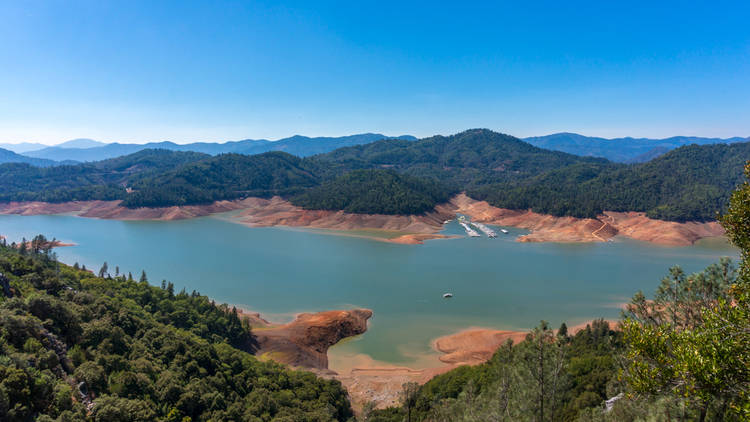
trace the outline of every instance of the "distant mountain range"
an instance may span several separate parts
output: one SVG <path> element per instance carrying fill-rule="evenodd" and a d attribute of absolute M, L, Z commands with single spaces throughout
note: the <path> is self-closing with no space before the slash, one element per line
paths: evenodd
<path fill-rule="evenodd" d="M 216 155 L 224 153 L 237 153 L 249 155 L 272 151 L 282 151 L 302 157 L 329 152 L 341 147 L 370 143 L 382 139 L 395 139 L 416 140 L 415 137 L 406 135 L 393 137 L 377 134 L 368 133 L 341 137 L 320 137 L 312 138 L 298 135 L 273 142 L 266 140 L 248 140 L 220 143 L 194 143 L 182 145 L 167 141 L 163 142 L 143 144 L 122 144 L 116 143 L 106 144 L 88 139 L 79 139 L 33 151 L 22 152 L 24 156 L 58 161 L 71 160 L 84 162 L 99 161 L 131 154 L 146 149 L 165 149 L 173 151 L 190 151 Z"/>
<path fill-rule="evenodd" d="M 45 159 L 28 157 L 23 155 L 18 154 L 12 151 L 6 149 L 0 148 L 0 164 L 5 163 L 28 163 L 38 167 L 46 167 L 51 166 L 56 164 L 56 161 Z"/>
<path fill-rule="evenodd" d="M 343 147 L 328 153 L 302 158 L 278 150 L 258 154 L 223 154 L 214 156 L 197 152 L 150 149 L 121 157 L 73 166 L 38 167 L 25 163 L 0 163 L 0 202 L 23 201 L 64 202 L 79 200 L 122 200 L 121 205 L 131 208 L 207 204 L 217 201 L 280 195 L 308 209 L 348 209 L 358 213 L 414 213 L 444 201 L 452 192 L 465 191 L 468 196 L 501 208 L 524 210 L 531 209 L 538 213 L 594 219 L 604 210 L 645 212 L 648 217 L 672 221 L 711 221 L 726 205 L 734 187 L 743 180 L 743 169 L 750 152 L 750 142 L 683 145 L 657 157 L 647 163 L 631 164 L 616 163 L 602 157 L 585 157 L 538 147 L 514 137 L 483 129 L 472 129 L 450 136 L 435 136 L 415 141 L 384 139 L 366 144 Z"/>
<path fill-rule="evenodd" d="M 206 143 L 202 142 L 181 145 L 169 141 L 144 144 L 123 144 L 115 143 L 107 144 L 89 139 L 82 138 L 51 146 L 27 143 L 17 144 L 0 144 L 1 148 L 29 157 L 66 163 L 99 161 L 131 154 L 146 149 L 165 149 L 173 151 L 189 151 L 215 155 L 226 153 L 237 153 L 251 155 L 272 151 L 283 151 L 301 157 L 327 153 L 342 147 L 366 144 L 383 139 L 401 139 L 411 141 L 418 139 L 408 135 L 393 137 L 378 134 L 369 133 L 340 137 L 320 137 L 312 138 L 298 135 L 276 141 L 260 140 L 246 140 L 221 143 Z M 680 146 L 693 144 L 704 145 L 708 144 L 746 142 L 749 138 L 736 137 L 725 139 L 677 136 L 665 139 L 633 138 L 622 138 L 610 139 L 595 137 L 589 137 L 572 133 L 560 133 L 545 136 L 522 139 L 535 146 L 581 156 L 602 157 L 615 162 L 628 163 L 646 162 Z M 24 158 L 3 154 L 4 162 L 34 162 Z M 36 165 L 47 166 L 54 164 L 46 161 L 36 161 Z"/>
<path fill-rule="evenodd" d="M 620 138 L 610 139 L 594 137 L 589 137 L 572 133 L 560 133 L 545 136 L 525 138 L 523 140 L 539 147 L 565 152 L 581 156 L 588 156 L 603 157 L 615 162 L 630 163 L 645 162 L 680 146 L 695 144 L 701 145 L 723 143 L 728 144 L 748 141 L 750 138 L 735 137 L 727 139 L 678 136 L 665 139 L 631 138 Z"/>

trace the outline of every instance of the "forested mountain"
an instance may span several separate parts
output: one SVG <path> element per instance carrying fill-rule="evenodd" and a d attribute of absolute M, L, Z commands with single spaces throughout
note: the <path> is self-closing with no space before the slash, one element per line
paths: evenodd
<path fill-rule="evenodd" d="M 389 168 L 418 177 L 438 179 L 463 189 L 479 186 L 495 181 L 505 181 L 522 180 L 549 170 L 555 169 L 578 163 L 606 164 L 607 160 L 600 158 L 581 157 L 557 151 L 552 151 L 536 147 L 509 135 L 501 134 L 485 129 L 473 129 L 455 135 L 447 136 L 437 136 L 416 141 L 384 140 L 369 144 L 339 149 L 327 154 L 315 157 L 322 161 L 348 164 L 373 165 L 385 168 Z"/>
<path fill-rule="evenodd" d="M 644 162 L 658 155 L 659 151 L 665 152 L 681 146 L 694 144 L 703 145 L 722 143 L 728 144 L 748 141 L 748 138 L 735 137 L 726 139 L 678 136 L 664 139 L 632 138 L 623 138 L 609 139 L 579 135 L 574 133 L 558 133 L 546 136 L 525 138 L 523 140 L 539 147 L 566 152 L 582 156 L 590 156 L 603 157 L 616 162 Z"/>
<path fill-rule="evenodd" d="M 126 195 L 125 187 L 145 177 L 156 176 L 186 164 L 210 158 L 208 155 L 190 152 L 174 152 L 166 150 L 145 150 L 130 155 L 94 163 L 39 168 L 28 164 L 8 163 L 0 165 L 0 201 L 28 201 L 59 202 L 100 199 L 105 200 L 124 199 Z"/>
<path fill-rule="evenodd" d="M 5 163 L 28 163 L 32 165 L 42 167 L 46 167 L 54 165 L 56 161 L 39 158 L 35 158 L 27 157 L 6 149 L 0 148 L 0 164 Z"/>
<path fill-rule="evenodd" d="M 455 191 L 450 189 L 438 182 L 416 178 L 411 176 L 399 174 L 391 170 L 369 169 L 353 171 L 295 197 L 290 200 L 295 205 L 308 209 L 341 210 L 351 213 L 404 214 L 417 214 L 434 208 L 437 204 L 447 202 Z"/>
<path fill-rule="evenodd" d="M 347 421 L 352 415 L 346 391 L 338 381 L 323 380 L 310 373 L 290 370 L 272 362 L 260 362 L 253 356 L 234 348 L 234 344 L 250 341 L 252 333 L 248 325 L 239 319 L 236 309 L 216 304 L 197 292 L 175 292 L 174 284 L 163 281 L 161 288 L 149 285 L 144 271 L 139 282 L 123 275 L 110 276 L 106 262 L 97 277 L 87 271 L 56 262 L 47 242 L 35 242 L 32 248 L 12 248 L 2 241 L 0 247 L 0 325 L 0 420 L 15 421 L 89 420 L 115 422 L 192 421 Z"/>
<path fill-rule="evenodd" d="M 604 210 L 615 211 L 635 211 L 646 212 L 649 217 L 664 220 L 714 220 L 716 212 L 724 208 L 734 187 L 742 180 L 742 168 L 750 156 L 750 142 L 730 144 L 694 145 L 680 147 L 647 163 L 630 165 L 597 165 L 579 164 L 548 172 L 516 184 L 503 183 L 493 184 L 468 192 L 471 197 L 484 200 L 497 207 L 516 209 L 532 209 L 536 212 L 554 215 L 568 215 L 593 218 Z"/>
<path fill-rule="evenodd" d="M 344 172 L 341 166 L 325 166 L 315 160 L 306 160 L 281 152 L 270 152 L 251 156 L 237 154 L 224 154 L 205 161 L 160 174 L 156 177 L 140 180 L 132 185 L 135 192 L 126 198 L 122 205 L 130 207 L 148 207 L 174 205 L 184 205 L 208 203 L 218 200 L 242 198 L 252 196 L 290 195 L 319 184 L 321 179 L 332 178 Z"/>
<path fill-rule="evenodd" d="M 741 177 L 742 164 L 750 155 L 750 143 L 683 146 L 646 163 L 625 165 L 594 157 L 582 157 L 536 147 L 511 136 L 477 128 L 451 136 L 437 136 L 416 141 L 385 140 L 338 149 L 329 153 L 302 158 L 278 151 L 255 155 L 223 154 L 213 157 L 205 154 L 162 150 L 145 150 L 124 157 L 76 166 L 38 168 L 25 164 L 0 164 L 0 201 L 36 200 L 50 202 L 98 199 L 123 199 L 123 205 L 130 207 L 148 207 L 201 204 L 247 197 L 279 195 L 293 197 L 293 202 L 308 208 L 341 209 L 377 213 L 386 209 L 385 202 L 413 188 L 392 186 L 395 174 L 371 172 L 331 182 L 347 172 L 363 169 L 385 169 L 421 179 L 424 185 L 417 191 L 438 181 L 446 186 L 433 192 L 466 190 L 468 195 L 502 208 L 523 209 L 560 216 L 593 217 L 604 210 L 648 212 L 649 217 L 668 220 L 709 220 L 726 204 L 732 187 Z M 411 196 L 408 202 L 425 204 L 443 201 L 441 192 L 428 201 Z M 420 206 L 399 206 L 392 210 L 424 209 Z M 366 198 L 353 205 L 353 195 Z M 354 189 L 355 183 L 365 183 L 366 188 Z M 379 176 L 366 179 L 357 179 L 365 174 Z M 125 193 L 125 187 L 133 188 L 134 193 Z"/>

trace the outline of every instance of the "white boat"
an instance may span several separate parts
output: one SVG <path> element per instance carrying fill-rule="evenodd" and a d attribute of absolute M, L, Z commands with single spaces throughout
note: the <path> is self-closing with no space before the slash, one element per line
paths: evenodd
<path fill-rule="evenodd" d="M 442 296 L 445 298 L 449 298 L 453 297 L 452 293 L 446 293 Z"/>
<path fill-rule="evenodd" d="M 507 230 L 503 229 L 499 230 L 504 234 L 508 234 L 509 232 Z"/>

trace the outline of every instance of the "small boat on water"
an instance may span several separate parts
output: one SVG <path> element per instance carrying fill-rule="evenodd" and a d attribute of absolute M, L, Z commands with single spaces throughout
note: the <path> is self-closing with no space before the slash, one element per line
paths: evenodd
<path fill-rule="evenodd" d="M 446 293 L 442 296 L 445 298 L 449 298 L 453 297 L 453 294 L 451 293 Z"/>
<path fill-rule="evenodd" d="M 508 234 L 509 232 L 507 230 L 503 229 L 499 230 L 504 234 Z"/>

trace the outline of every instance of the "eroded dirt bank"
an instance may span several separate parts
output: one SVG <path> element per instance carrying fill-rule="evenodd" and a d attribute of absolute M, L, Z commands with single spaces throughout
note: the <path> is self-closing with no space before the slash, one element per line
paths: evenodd
<path fill-rule="evenodd" d="M 528 229 L 533 232 L 517 239 L 521 242 L 570 242 L 605 241 L 619 235 L 631 237 L 638 240 L 649 241 L 666 245 L 687 246 L 702 238 L 723 235 L 725 230 L 716 222 L 695 222 L 679 223 L 648 219 L 643 213 L 619 213 L 606 211 L 595 219 L 582 219 L 571 217 L 556 217 L 548 215 L 537 214 L 530 211 L 518 211 L 496 208 L 483 201 L 478 201 L 461 194 L 451 200 L 454 212 L 469 215 L 474 221 Z"/>
<path fill-rule="evenodd" d="M 369 401 L 374 401 L 379 409 L 398 404 L 398 395 L 404 383 L 413 382 L 423 384 L 436 376 L 449 371 L 461 365 L 474 365 L 483 363 L 492 357 L 494 351 L 511 338 L 516 344 L 524 340 L 527 334 L 523 332 L 488 330 L 479 329 L 462 332 L 438 339 L 432 346 L 443 354 L 439 359 L 442 363 L 429 368 L 418 370 L 402 367 L 371 367 L 353 368 L 349 374 L 341 374 L 335 377 L 346 387 L 355 404 L 362 405 Z"/>
<path fill-rule="evenodd" d="M 345 311 L 329 311 L 312 314 L 306 313 L 298 315 L 292 323 L 284 325 L 272 324 L 264 320 L 257 314 L 242 314 L 248 316 L 254 329 L 255 342 L 250 346 L 253 353 L 257 356 L 295 367 L 311 369 L 319 373 L 336 374 L 328 370 L 328 361 L 327 352 L 329 348 L 344 338 L 362 334 L 367 330 L 367 321 L 372 315 L 372 311 L 366 309 Z"/>
<path fill-rule="evenodd" d="M 119 205 L 120 201 L 86 201 L 55 204 L 35 202 L 0 204 L 0 214 L 36 215 L 74 212 L 83 217 L 105 219 L 128 220 L 174 220 L 195 218 L 228 211 L 243 210 L 236 216 L 237 222 L 256 227 L 287 226 L 339 230 L 378 229 L 403 232 L 404 235 L 387 241 L 395 243 L 418 244 L 430 239 L 449 237 L 439 233 L 445 220 L 455 218 L 456 213 L 465 214 L 478 222 L 523 228 L 533 231 L 528 235 L 517 238 L 521 242 L 572 242 L 605 241 L 619 235 L 631 237 L 638 240 L 678 246 L 690 245 L 702 238 L 723 235 L 725 230 L 716 222 L 695 222 L 679 223 L 648 219 L 643 213 L 631 213 L 605 212 L 594 219 L 582 219 L 571 217 L 556 217 L 537 213 L 496 208 L 483 201 L 474 200 L 463 194 L 458 194 L 447 204 L 437 206 L 431 211 L 418 215 L 349 214 L 342 211 L 304 210 L 277 196 L 271 199 L 251 198 L 235 201 L 221 201 L 208 205 L 129 209 Z"/>
<path fill-rule="evenodd" d="M 312 314 L 306 313 L 298 315 L 292 323 L 283 325 L 269 322 L 256 313 L 239 311 L 242 318 L 248 319 L 253 328 L 255 340 L 240 347 L 258 356 L 304 370 L 311 370 L 322 376 L 339 380 L 348 390 L 356 406 L 360 406 L 372 400 L 381 408 L 396 404 L 403 384 L 409 382 L 425 383 L 437 375 L 444 373 L 460 365 L 475 365 L 487 361 L 498 347 L 511 338 L 516 344 L 525 338 L 526 333 L 521 332 L 475 329 L 440 338 L 433 343 L 433 347 L 444 354 L 434 366 L 425 369 L 415 370 L 404 367 L 369 365 L 354 368 L 348 373 L 339 374 L 328 369 L 327 350 L 343 338 L 363 334 L 367 329 L 367 321 L 372 315 L 372 311 L 365 309 L 344 311 L 329 311 Z"/>
<path fill-rule="evenodd" d="M 295 206 L 279 197 L 275 197 L 269 200 L 252 198 L 246 201 L 252 201 L 250 205 L 236 216 L 239 222 L 256 227 L 286 226 L 295 227 L 303 227 L 338 230 L 371 229 L 379 229 L 421 234 L 436 234 L 442 229 L 444 221 L 454 217 L 449 204 L 437 206 L 434 210 L 418 215 L 351 214 L 341 211 L 307 210 Z"/>
<path fill-rule="evenodd" d="M 29 215 L 41 215 L 67 213 L 77 213 L 81 217 L 116 220 L 176 220 L 202 217 L 212 214 L 243 209 L 248 207 L 248 199 L 239 201 L 219 201 L 209 205 L 181 206 L 154 208 L 144 208 L 130 209 L 119 205 L 121 201 L 81 201 L 56 204 L 37 202 L 13 202 L 5 204 L 0 204 L 0 214 Z"/>

